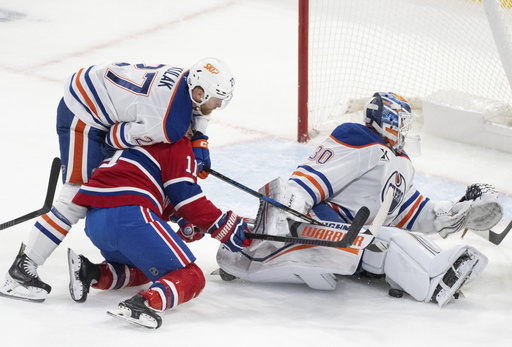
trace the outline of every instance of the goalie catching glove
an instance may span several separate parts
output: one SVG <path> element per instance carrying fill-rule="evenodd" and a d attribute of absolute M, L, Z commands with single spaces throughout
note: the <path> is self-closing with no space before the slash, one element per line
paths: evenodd
<path fill-rule="evenodd" d="M 229 211 L 220 216 L 220 217 L 207 231 L 207 233 L 211 234 L 211 237 L 217 239 L 233 252 L 239 252 L 245 247 L 251 246 L 252 240 L 245 237 L 245 231 L 249 232 L 246 222 L 240 217 L 235 214 L 231 211 Z"/>
<path fill-rule="evenodd" d="M 437 232 L 445 239 L 449 234 L 465 229 L 471 229 L 477 231 L 486 231 L 493 227 L 500 221 L 503 216 L 503 209 L 498 199 L 498 194 L 495 188 L 491 185 L 478 183 L 468 186 L 464 196 L 450 206 L 439 207 L 435 208 L 436 216 L 434 223 Z"/>

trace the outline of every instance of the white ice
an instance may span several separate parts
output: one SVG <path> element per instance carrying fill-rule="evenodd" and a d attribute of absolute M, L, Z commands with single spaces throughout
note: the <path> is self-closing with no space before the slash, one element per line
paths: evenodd
<path fill-rule="evenodd" d="M 278 175 L 286 178 L 313 149 L 317 140 L 302 145 L 296 142 L 297 87 L 297 6 L 295 0 L 160 0 L 138 1 L 0 0 L 0 113 L 4 124 L 1 128 L 0 223 L 42 207 L 51 160 L 59 155 L 55 124 L 56 107 L 61 97 L 64 79 L 79 68 L 110 61 L 160 63 L 187 66 L 206 56 L 218 56 L 233 68 L 237 83 L 234 99 L 227 109 L 215 113 L 209 131 L 213 168 L 255 190 Z M 68 246 L 96 261 L 102 261 L 99 253 L 85 236 L 82 221 L 72 230 L 63 243 L 39 271 L 40 276 L 54 288 L 45 303 L 37 304 L 0 298 L 1 344 L 27 346 L 96 346 L 157 344 L 179 346 L 275 346 L 287 344 L 298 346 L 326 345 L 507 346 L 512 340 L 509 329 L 512 324 L 512 236 L 496 246 L 471 233 L 461 240 L 457 235 L 444 240 L 435 236 L 431 239 L 443 248 L 458 243 L 469 243 L 488 255 L 489 264 L 481 276 L 464 288 L 465 297 L 441 309 L 437 305 L 417 302 L 407 296 L 399 300 L 388 296 L 388 287 L 383 281 L 343 278 L 334 292 L 314 291 L 303 285 L 254 284 L 237 281 L 229 283 L 209 274 L 216 269 L 217 242 L 208 238 L 190 245 L 207 279 L 206 287 L 199 297 L 165 313 L 162 328 L 154 331 L 135 327 L 109 317 L 105 312 L 136 293 L 140 287 L 108 292 L 92 291 L 86 303 L 78 304 L 69 297 L 66 252 Z M 512 216 L 511 154 L 454 142 L 423 133 L 419 125 L 416 130 L 422 135 L 423 155 L 412 158 L 417 170 L 416 183 L 422 192 L 433 199 L 448 199 L 464 194 L 466 184 L 481 182 L 492 183 L 500 190 L 506 217 L 495 229 L 501 231 Z M 213 177 L 201 182 L 208 197 L 222 209 L 232 209 L 245 216 L 255 217 L 258 199 Z M 26 242 L 33 220 L 2 231 L 0 237 L 0 277 L 8 270 L 22 241 Z"/>

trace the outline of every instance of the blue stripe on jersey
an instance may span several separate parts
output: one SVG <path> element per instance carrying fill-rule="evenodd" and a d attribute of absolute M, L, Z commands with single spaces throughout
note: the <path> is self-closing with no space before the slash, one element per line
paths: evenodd
<path fill-rule="evenodd" d="M 422 210 L 430 199 L 429 198 L 425 198 L 420 204 L 418 208 L 410 222 L 407 225 L 406 229 L 411 230 L 417 218 L 421 212 Z"/>
<path fill-rule="evenodd" d="M 36 228 L 40 230 L 43 234 L 56 244 L 60 246 L 61 240 L 59 239 L 42 225 L 38 222 L 36 222 L 35 225 Z"/>
<path fill-rule="evenodd" d="M 326 196 L 326 198 L 332 195 L 333 195 L 333 190 L 332 186 L 326 176 L 319 171 L 315 170 L 309 166 L 307 165 L 303 165 L 298 167 L 299 168 L 303 168 L 307 171 L 319 177 L 328 189 L 328 196 Z"/>
<path fill-rule="evenodd" d="M 92 66 L 88 68 L 84 74 L 85 81 L 89 88 L 98 106 L 100 107 L 101 111 L 109 124 L 113 126 L 114 123 L 109 116 L 101 100 L 100 99 L 89 75 L 91 69 L 95 66 Z"/>
<path fill-rule="evenodd" d="M 119 159 L 121 160 L 125 158 L 129 160 L 134 161 L 145 170 L 156 183 L 159 187 L 163 187 L 161 169 L 159 165 L 155 163 L 157 161 L 149 153 L 142 148 L 135 147 L 123 151 L 123 153 Z"/>
<path fill-rule="evenodd" d="M 71 81 L 69 87 L 70 94 L 74 97 L 73 98 L 79 102 L 89 114 L 91 117 L 95 122 L 103 127 L 105 126 L 96 118 L 96 117 L 89 108 L 89 107 L 82 102 L 80 98 L 75 92 L 73 88 L 74 81 L 76 80 L 76 73 L 72 75 Z"/>
<path fill-rule="evenodd" d="M 345 216 L 343 216 L 341 217 L 350 222 L 352 222 L 354 218 L 354 217 L 350 212 L 349 210 L 343 207 L 338 205 Z"/>
<path fill-rule="evenodd" d="M 165 191 L 171 202 L 174 207 L 176 207 L 181 204 L 185 201 L 189 199 L 195 200 L 194 198 L 204 196 L 203 192 L 199 185 L 187 180 L 178 180 L 165 187 Z M 179 206 L 180 209 L 184 206 Z"/>
<path fill-rule="evenodd" d="M 402 204 L 397 215 L 397 217 L 401 215 L 403 211 L 404 211 L 410 207 L 419 196 L 420 195 L 419 191 L 416 190 L 416 191 L 407 201 Z"/>
<path fill-rule="evenodd" d="M 313 205 L 315 205 L 318 203 L 316 195 L 313 191 L 313 190 L 308 187 L 302 180 L 295 178 L 291 178 L 288 180 L 291 180 L 295 182 L 299 185 L 310 195 L 313 200 Z"/>
<path fill-rule="evenodd" d="M 119 140 L 123 143 L 123 147 L 124 146 L 127 148 L 133 147 L 133 145 L 129 143 L 125 140 L 125 126 L 129 123 L 121 123 L 121 124 L 119 127 L 119 133 L 120 131 Z"/>

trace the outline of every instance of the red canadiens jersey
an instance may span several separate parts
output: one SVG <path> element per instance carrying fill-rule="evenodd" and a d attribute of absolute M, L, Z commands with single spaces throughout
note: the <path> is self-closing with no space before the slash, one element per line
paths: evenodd
<path fill-rule="evenodd" d="M 197 167 L 189 138 L 184 138 L 172 144 L 158 144 L 117 151 L 113 157 L 105 161 L 93 174 L 89 182 L 83 185 L 73 200 L 76 204 L 88 207 L 107 208 L 130 205 L 137 205 L 149 208 L 165 220 L 170 220 L 166 212 L 173 210 L 184 219 L 206 231 L 223 213 L 206 198 L 201 188 L 197 183 L 196 173 Z"/>

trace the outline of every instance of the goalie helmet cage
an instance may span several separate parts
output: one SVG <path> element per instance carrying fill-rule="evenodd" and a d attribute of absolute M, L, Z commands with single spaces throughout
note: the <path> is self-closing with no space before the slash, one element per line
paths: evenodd
<path fill-rule="evenodd" d="M 392 91 L 406 98 L 414 109 L 421 109 L 421 99 L 442 91 L 447 99 L 466 98 L 465 103 L 475 102 L 471 96 L 497 101 L 509 110 L 512 103 L 512 92 L 510 87 L 512 79 L 512 0 L 299 0 L 298 85 L 298 142 L 305 142 L 323 129 L 328 130 L 345 121 L 362 121 L 362 114 L 356 115 L 375 91 Z M 351 114 L 358 117 L 350 119 Z"/>

